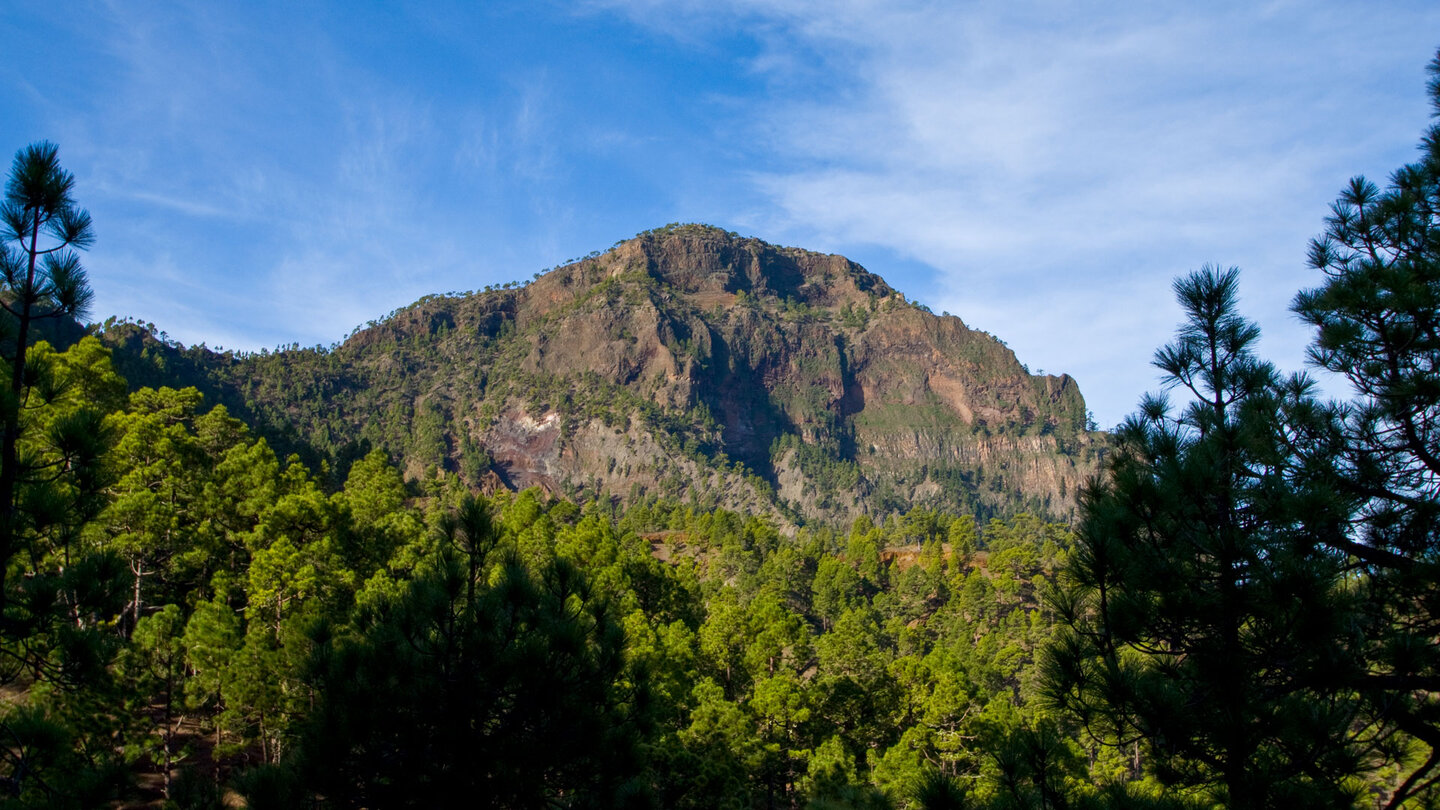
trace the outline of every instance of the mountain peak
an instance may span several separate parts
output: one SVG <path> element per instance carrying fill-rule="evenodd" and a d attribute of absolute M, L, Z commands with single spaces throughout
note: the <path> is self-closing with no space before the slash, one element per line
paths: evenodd
<path fill-rule="evenodd" d="M 998 339 L 909 303 L 883 280 L 845 257 L 774 245 L 705 225 L 673 225 L 643 233 L 519 285 L 509 284 L 468 295 L 428 296 L 355 334 L 332 354 L 292 352 L 226 361 L 201 357 L 195 374 L 224 401 L 245 405 L 269 424 L 289 425 L 338 459 L 358 457 L 378 446 L 402 458 L 414 478 L 449 469 L 475 487 L 491 480 L 598 498 L 626 498 L 654 494 L 790 518 L 845 524 L 859 514 L 886 514 L 919 505 L 964 509 L 981 516 L 1027 509 L 1063 518 L 1073 508 L 1078 487 L 1096 470 L 1098 445 L 1086 430 L 1084 401 L 1071 378 L 1033 376 Z"/>
<path fill-rule="evenodd" d="M 611 270 L 640 270 L 686 293 L 745 293 L 759 298 L 770 297 L 826 308 L 866 302 L 873 297 L 886 297 L 896 294 L 883 279 L 842 256 L 818 253 L 791 247 L 782 247 L 704 224 L 674 224 L 642 233 L 619 244 L 597 260 Z"/>

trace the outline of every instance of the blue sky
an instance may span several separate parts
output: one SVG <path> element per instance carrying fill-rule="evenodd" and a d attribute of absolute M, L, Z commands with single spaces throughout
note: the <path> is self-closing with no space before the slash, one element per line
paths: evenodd
<path fill-rule="evenodd" d="M 771 241 L 850 256 L 920 301 L 1001 337 L 1032 370 L 1075 375 L 1101 426 L 1116 424 L 1157 381 L 1148 360 L 1179 319 L 1169 288 L 1174 277 L 1206 263 L 1241 266 L 1244 310 L 1265 329 L 1263 352 L 1285 369 L 1300 369 L 1308 334 L 1286 311 L 1295 290 L 1318 282 L 1303 258 L 1339 188 L 1355 173 L 1381 180 L 1411 158 L 1429 114 L 1424 67 L 1440 44 L 1440 3 L 1424 2 L 867 2 L 863 0 L 602 0 L 469 3 L 256 2 L 0 2 L 0 151 L 53 139 L 96 223 L 98 242 L 85 258 L 98 299 L 91 316 L 134 315 L 186 342 L 242 348 L 324 344 L 422 295 L 515 280 L 670 221 L 704 221 Z"/>

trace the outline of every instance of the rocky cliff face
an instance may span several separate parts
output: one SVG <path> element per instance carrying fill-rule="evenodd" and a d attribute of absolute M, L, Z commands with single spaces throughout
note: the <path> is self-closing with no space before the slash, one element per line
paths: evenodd
<path fill-rule="evenodd" d="M 581 497 L 629 498 L 653 492 L 795 520 L 843 520 L 925 504 L 988 514 L 1028 509 L 1064 519 L 1073 510 L 1077 488 L 1095 470 L 1100 441 L 1085 430 L 1085 404 L 1072 378 L 1030 375 L 1001 342 L 951 316 L 934 316 L 846 258 L 765 244 L 704 226 L 674 226 L 640 235 L 600 255 L 550 271 L 527 285 L 423 300 L 356 334 L 336 349 L 208 360 L 206 379 L 220 398 L 239 398 L 271 424 L 285 422 L 339 460 L 379 445 L 402 457 L 417 478 L 451 471 L 475 483 L 488 476 L 517 487 L 535 485 Z"/>

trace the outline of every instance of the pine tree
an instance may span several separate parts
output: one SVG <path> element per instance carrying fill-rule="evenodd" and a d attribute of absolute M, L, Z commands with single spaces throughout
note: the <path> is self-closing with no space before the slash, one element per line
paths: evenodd
<path fill-rule="evenodd" d="M 27 390 L 42 380 L 27 364 L 27 353 L 31 346 L 31 330 L 39 320 L 84 315 L 93 297 L 75 250 L 88 248 L 94 240 L 89 213 L 77 207 L 73 199 L 74 176 L 60 167 L 56 145 L 42 141 L 20 150 L 14 160 L 0 209 L 4 230 L 0 237 L 0 305 L 6 314 L 0 338 L 5 359 L 9 364 L 10 384 L 0 397 L 0 617 L 4 612 L 6 593 L 5 571 L 8 562 L 21 548 L 23 530 L 19 507 L 19 492 L 29 466 L 23 459 L 22 436 Z"/>
<path fill-rule="evenodd" d="M 1344 558 L 1319 552 L 1345 522 L 1345 500 L 1301 484 L 1288 444 L 1297 428 L 1311 425 L 1310 383 L 1302 377 L 1285 380 L 1252 353 L 1260 330 L 1237 314 L 1237 272 L 1206 269 L 1177 281 L 1175 290 L 1188 316 L 1175 341 L 1154 357 L 1170 384 L 1192 397 L 1178 412 L 1163 397 L 1151 396 L 1119 429 L 1106 480 L 1085 492 L 1068 586 L 1054 601 L 1064 624 L 1044 663 L 1047 694 L 1101 743 L 1127 748 L 1140 745 L 1161 780 L 1234 808 L 1349 806 L 1354 797 L 1346 778 L 1371 761 L 1359 708 L 1349 692 L 1319 685 L 1317 674 L 1355 670 L 1348 658 L 1352 612 L 1341 588 Z"/>
<path fill-rule="evenodd" d="M 1369 697 L 1380 720 L 1397 726 L 1422 748 L 1412 752 L 1389 802 L 1392 807 L 1420 794 L 1440 791 L 1440 125 L 1434 125 L 1421 138 L 1421 159 L 1398 170 L 1384 191 L 1362 177 L 1355 178 L 1333 206 L 1324 234 L 1312 242 L 1308 262 L 1327 277 L 1323 286 L 1298 294 L 1292 309 L 1318 331 L 1309 353 L 1313 364 L 1349 379 L 1356 398 L 1334 413 L 1342 434 L 1334 444 L 1298 447 L 1311 459 L 1336 461 L 1313 466 L 1356 501 L 1355 529 L 1337 538 L 1332 549 L 1352 559 L 1357 587 L 1368 607 L 1366 644 L 1354 652 L 1366 663 L 1347 686 Z M 1440 57 L 1429 64 L 1429 91 L 1436 116 L 1440 116 Z"/>
<path fill-rule="evenodd" d="M 522 563 L 512 551 L 495 549 L 499 537 L 485 501 L 467 497 L 441 531 L 447 538 L 432 572 L 413 581 L 405 594 L 367 621 L 358 636 L 323 644 L 314 664 L 323 699 L 311 716 L 295 757 L 304 779 L 336 807 L 431 807 L 463 802 L 475 807 L 619 807 L 644 804 L 642 743 L 649 727 L 646 675 L 626 662 L 624 633 L 609 604 L 571 563 L 558 559 L 532 567 Z"/>

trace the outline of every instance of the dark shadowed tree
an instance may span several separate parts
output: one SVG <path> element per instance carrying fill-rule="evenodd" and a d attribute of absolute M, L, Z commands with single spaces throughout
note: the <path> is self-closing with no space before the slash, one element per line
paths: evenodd
<path fill-rule="evenodd" d="M 468 499 L 442 527 L 450 540 L 434 574 L 417 580 L 401 600 L 374 618 L 355 640 L 337 641 L 319 664 L 318 679 L 324 698 L 304 736 L 297 764 L 312 789 L 341 807 L 431 807 L 455 805 L 504 808 L 647 806 L 642 752 L 648 709 L 644 674 L 627 666 L 623 631 L 606 601 L 592 592 L 584 575 L 563 560 L 532 568 L 496 548 L 494 529 L 483 501 Z"/>
<path fill-rule="evenodd" d="M 1054 600 L 1064 624 L 1044 664 L 1047 693 L 1102 744 L 1142 748 L 1162 781 L 1233 808 L 1350 806 L 1356 797 L 1347 778 L 1374 764 L 1374 733 L 1352 691 L 1330 688 L 1322 674 L 1353 672 L 1354 606 L 1343 584 L 1346 558 L 1326 551 L 1346 526 L 1348 500 L 1309 484 L 1290 448 L 1298 431 L 1323 430 L 1304 377 L 1284 380 L 1252 353 L 1259 329 L 1236 313 L 1237 272 L 1206 269 L 1177 281 L 1175 290 L 1188 317 L 1174 342 L 1156 353 L 1155 363 L 1187 400 L 1177 411 L 1162 397 L 1151 397 L 1119 428 L 1106 479 L 1086 491 L 1068 585 Z"/>
<path fill-rule="evenodd" d="M 32 387 L 45 384 L 44 371 L 26 366 L 33 325 L 39 320 L 83 315 L 93 296 L 75 250 L 89 247 L 94 240 L 89 214 L 76 206 L 72 196 L 74 176 L 60 167 L 56 145 L 42 141 L 20 150 L 14 159 L 0 210 L 4 230 L 0 240 L 0 305 L 6 316 L 0 322 L 0 348 L 9 367 L 9 384 L 0 396 L 0 617 L 3 617 L 6 593 L 6 568 L 11 558 L 20 551 L 26 529 L 20 510 L 20 493 L 27 475 L 35 474 L 35 464 L 27 459 L 21 435 L 26 426 L 25 409 L 32 404 L 27 394 Z M 86 425 L 70 425 L 68 441 L 81 441 Z M 92 435 L 98 434 L 98 423 L 90 426 Z"/>
<path fill-rule="evenodd" d="M 76 252 L 93 241 L 89 217 L 73 200 L 74 177 L 60 168 L 56 146 L 43 142 L 21 149 L 14 159 L 0 206 L 0 367 L 9 379 L 0 389 L 0 684 L 37 684 L 0 708 L 0 783 L 7 806 L 92 807 L 114 797 L 124 777 L 113 744 L 118 721 L 107 699 L 116 640 L 111 630 L 121 572 L 117 559 L 82 543 L 82 532 L 104 506 L 105 472 L 101 459 L 108 440 L 102 410 L 115 402 L 124 384 L 111 370 L 108 353 L 94 340 L 83 341 L 61 355 L 35 337 L 39 322 L 83 315 L 92 297 Z"/>
<path fill-rule="evenodd" d="M 1355 653 L 1366 662 L 1349 686 L 1369 698 L 1377 715 L 1400 728 L 1412 741 L 1409 751 L 1398 751 L 1406 766 L 1390 799 L 1392 807 L 1423 793 L 1433 802 L 1440 782 L 1440 126 L 1432 126 L 1421 139 L 1421 159 L 1398 170 L 1383 191 L 1362 177 L 1355 178 L 1333 206 L 1324 234 L 1312 242 L 1308 261 L 1327 278 L 1322 286 L 1298 294 L 1292 309 L 1318 331 L 1309 353 L 1313 364 L 1349 379 L 1355 398 L 1335 414 L 1344 431 L 1337 446 L 1299 447 L 1305 454 L 1329 456 L 1335 463 L 1316 466 L 1357 502 L 1353 530 L 1338 538 L 1333 548 L 1352 559 L 1357 590 L 1367 606 L 1365 645 Z M 1430 63 L 1429 91 L 1435 115 L 1440 116 L 1440 58 Z"/>

